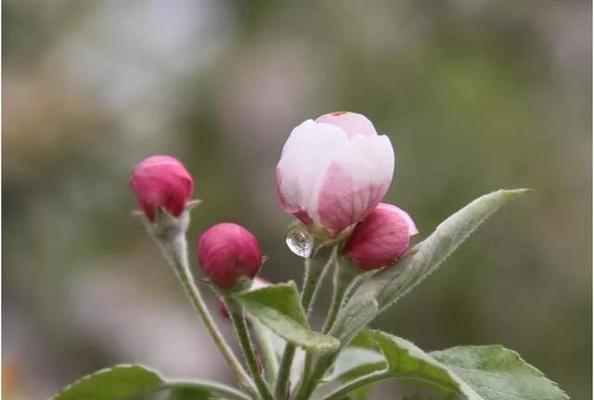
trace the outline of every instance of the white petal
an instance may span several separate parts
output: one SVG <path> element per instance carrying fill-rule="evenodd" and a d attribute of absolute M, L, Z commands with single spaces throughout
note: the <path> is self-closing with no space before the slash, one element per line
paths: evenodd
<path fill-rule="evenodd" d="M 365 116 L 361 114 L 352 112 L 333 112 L 335 113 L 326 114 L 321 116 L 316 119 L 316 122 L 321 123 L 327 123 L 335 125 L 340 128 L 351 138 L 357 135 L 370 136 L 377 136 L 377 132 L 372 122 Z"/>
<path fill-rule="evenodd" d="M 377 184 L 391 180 L 394 172 L 394 152 L 389 138 L 384 135 L 379 136 L 356 136 L 351 139 L 336 159 L 336 163 L 346 170 L 352 177 L 356 181 L 362 183 L 370 183 Z"/>
<path fill-rule="evenodd" d="M 305 211 L 315 220 L 315 210 L 321 181 L 334 158 L 348 142 L 346 134 L 336 126 L 328 124 L 318 124 L 311 120 L 307 120 L 295 128 L 284 145 L 280 161 L 277 166 L 279 195 L 287 203 L 298 209 Z"/>

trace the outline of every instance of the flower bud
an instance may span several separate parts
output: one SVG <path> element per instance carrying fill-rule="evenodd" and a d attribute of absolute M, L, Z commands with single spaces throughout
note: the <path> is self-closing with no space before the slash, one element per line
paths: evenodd
<path fill-rule="evenodd" d="M 206 275 L 219 286 L 225 289 L 233 289 L 244 279 L 252 280 L 258 272 L 262 263 L 262 258 L 260 245 L 254 235 L 242 226 L 232 223 L 220 223 L 210 228 L 202 234 L 197 243 L 197 257 L 200 265 Z"/>
<path fill-rule="evenodd" d="M 174 217 L 179 217 L 185 208 L 192 195 L 194 184 L 191 176 L 181 162 L 171 156 L 157 155 L 145 159 L 134 167 L 130 180 L 130 185 L 136 196 L 140 208 L 150 222 L 155 223 L 158 208 L 161 207 Z"/>
<path fill-rule="evenodd" d="M 360 221 L 383 199 L 391 182 L 394 169 L 394 153 L 389 138 L 384 135 L 378 135 L 372 123 L 363 115 L 347 112 L 322 115 L 315 121 L 309 119 L 293 129 L 283 148 L 281 157 L 276 167 L 276 189 L 279 202 L 284 211 L 292 215 L 313 230 L 320 228 L 336 236 L 348 227 Z"/>
<path fill-rule="evenodd" d="M 403 256 L 409 247 L 409 237 L 419 233 L 411 217 L 404 211 L 393 205 L 380 202 L 367 217 L 357 224 L 351 236 L 344 247 L 344 251 L 362 270 L 369 270 L 378 269 Z"/>

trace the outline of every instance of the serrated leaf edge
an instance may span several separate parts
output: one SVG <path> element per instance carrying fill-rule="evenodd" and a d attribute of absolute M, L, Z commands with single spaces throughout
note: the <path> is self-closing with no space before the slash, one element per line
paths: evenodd
<path fill-rule="evenodd" d="M 459 349 L 478 348 L 497 348 L 508 352 L 518 360 L 525 364 L 525 366 L 533 372 L 540 378 L 544 379 L 549 383 L 555 388 L 559 390 L 566 400 L 570 400 L 569 395 L 554 381 L 550 379 L 540 370 L 532 364 L 526 361 L 517 351 L 508 348 L 500 344 L 492 344 L 488 345 L 466 345 L 456 346 L 440 350 L 432 351 L 428 353 L 432 358 L 434 353 Z M 473 369 L 456 366 L 457 368 L 469 370 Z"/>
<path fill-rule="evenodd" d="M 425 352 L 417 346 L 412 341 L 378 330 L 370 330 L 373 336 L 380 336 L 383 338 L 393 342 L 413 358 L 419 359 L 441 369 L 446 372 L 450 379 L 458 385 L 459 389 L 456 393 L 463 395 L 469 400 L 485 400 L 460 378 L 452 372 L 449 368 L 433 358 L 431 355 Z M 387 364 L 386 373 L 389 373 L 392 368 L 391 364 L 384 352 L 382 346 L 378 344 L 378 347 L 384 356 Z M 402 346 L 398 343 L 400 341 L 412 346 L 419 354 L 411 353 L 410 348 L 406 346 Z M 439 382 L 431 381 L 430 382 L 438 386 L 451 390 L 453 389 L 446 386 Z M 395 376 L 393 377 L 397 379 L 399 377 Z"/>

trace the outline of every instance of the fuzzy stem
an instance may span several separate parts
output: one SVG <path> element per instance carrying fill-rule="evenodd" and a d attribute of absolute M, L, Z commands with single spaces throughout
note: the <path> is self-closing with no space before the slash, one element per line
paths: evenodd
<path fill-rule="evenodd" d="M 338 314 L 344 303 L 347 293 L 351 292 L 351 288 L 357 284 L 361 275 L 357 269 L 353 265 L 341 258 L 339 258 L 335 264 L 335 267 L 333 279 L 333 294 L 327 318 L 322 329 L 322 333 L 328 333 L 334 324 Z"/>
<path fill-rule="evenodd" d="M 166 382 L 163 386 L 158 388 L 158 391 L 168 389 L 194 389 L 201 391 L 207 390 L 213 394 L 226 396 L 225 399 L 234 400 L 251 400 L 251 398 L 244 393 L 230 387 L 213 382 L 203 381 L 192 381 L 174 380 Z"/>
<path fill-rule="evenodd" d="M 226 362 L 233 372 L 240 385 L 253 396 L 258 395 L 253 382 L 233 353 L 220 332 L 209 311 L 201 295 L 199 290 L 196 286 L 191 272 L 189 268 L 187 256 L 187 242 L 184 234 L 180 233 L 173 237 L 163 238 L 155 237 L 164 256 L 174 270 L 187 296 L 203 321 L 215 344 L 223 356 Z"/>
<path fill-rule="evenodd" d="M 254 348 L 245 319 L 245 317 L 242 306 L 229 296 L 225 296 L 225 302 L 229 311 L 231 319 L 233 323 L 238 340 L 242 349 L 245 360 L 252 377 L 255 381 L 256 386 L 263 400 L 273 400 L 271 392 L 263 378 L 258 362 Z"/>
<path fill-rule="evenodd" d="M 349 292 L 351 287 L 356 284 L 360 275 L 354 266 L 342 258 L 338 258 L 334 263 L 333 288 L 333 293 L 331 303 L 327 317 L 322 330 L 323 333 L 328 333 L 334 323 L 344 301 L 345 295 Z M 302 398 L 309 390 L 309 386 L 313 384 L 315 389 L 315 384 L 309 380 L 314 358 L 312 353 L 308 352 L 306 356 L 302 375 L 302 379 L 297 390 L 296 399 Z"/>
<path fill-rule="evenodd" d="M 267 381 L 272 384 L 277 375 L 279 366 L 276 353 L 270 341 L 269 335 L 266 331 L 266 327 L 256 320 L 251 320 L 258 342 L 265 363 L 266 369 L 265 369 Z"/>
<path fill-rule="evenodd" d="M 323 280 L 333 257 L 333 249 L 326 249 L 322 248 L 312 257 L 306 259 L 305 264 L 305 274 L 301 297 L 301 302 L 307 317 L 309 317 L 313 308 L 315 298 L 321 283 Z"/>
<path fill-rule="evenodd" d="M 281 359 L 281 362 L 275 385 L 275 399 L 279 399 L 288 398 L 289 381 L 291 366 L 296 350 L 295 346 L 289 343 L 287 343 Z"/>
<path fill-rule="evenodd" d="M 354 380 L 345 384 L 346 385 L 341 386 L 323 398 L 323 400 L 341 400 L 347 397 L 348 394 L 354 390 L 361 387 L 366 386 L 372 383 L 392 377 L 392 375 L 385 371 L 377 371 Z"/>
<path fill-rule="evenodd" d="M 334 247 L 328 248 L 323 247 L 316 250 L 312 256 L 305 259 L 305 273 L 301 297 L 301 302 L 308 318 L 310 315 L 317 292 L 330 263 L 334 256 Z M 281 361 L 281 363 L 277 377 L 275 388 L 275 399 L 281 399 L 288 397 L 290 372 L 293 360 L 296 350 L 296 346 L 287 342 Z"/>

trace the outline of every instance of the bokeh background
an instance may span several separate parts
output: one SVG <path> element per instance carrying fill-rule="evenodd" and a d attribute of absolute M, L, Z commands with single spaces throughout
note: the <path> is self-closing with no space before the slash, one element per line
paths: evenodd
<path fill-rule="evenodd" d="M 389 134 L 398 154 L 395 181 L 386 199 L 409 211 L 425 236 L 444 218 L 480 194 L 499 188 L 530 187 L 535 192 L 501 211 L 478 231 L 439 271 L 374 323 L 429 350 L 464 344 L 501 343 L 516 350 L 577 399 L 591 398 L 591 105 L 591 4 L 587 1 L 390 0 L 361 2 L 286 2 L 213 0 L 57 1 L 7 0 L 3 1 L 3 270 L 2 274 L 4 399 L 42 399 L 81 375 L 120 362 L 142 362 L 159 369 L 166 375 L 231 380 L 228 373 L 151 240 L 128 212 L 136 206 L 127 183 L 131 167 L 142 158 L 157 153 L 173 154 L 185 162 L 196 180 L 196 194 L 204 203 L 193 214 L 191 240 L 213 223 L 229 219 L 245 225 L 258 235 L 269 258 L 262 275 L 270 280 L 301 279 L 302 263 L 284 247 L 284 231 L 290 220 L 275 203 L 273 170 L 282 146 L 292 128 L 305 119 L 336 110 L 354 110 L 370 116 L 379 131 Z M 408 389 L 394 382 L 376 389 L 373 399 L 391 399 Z"/>

